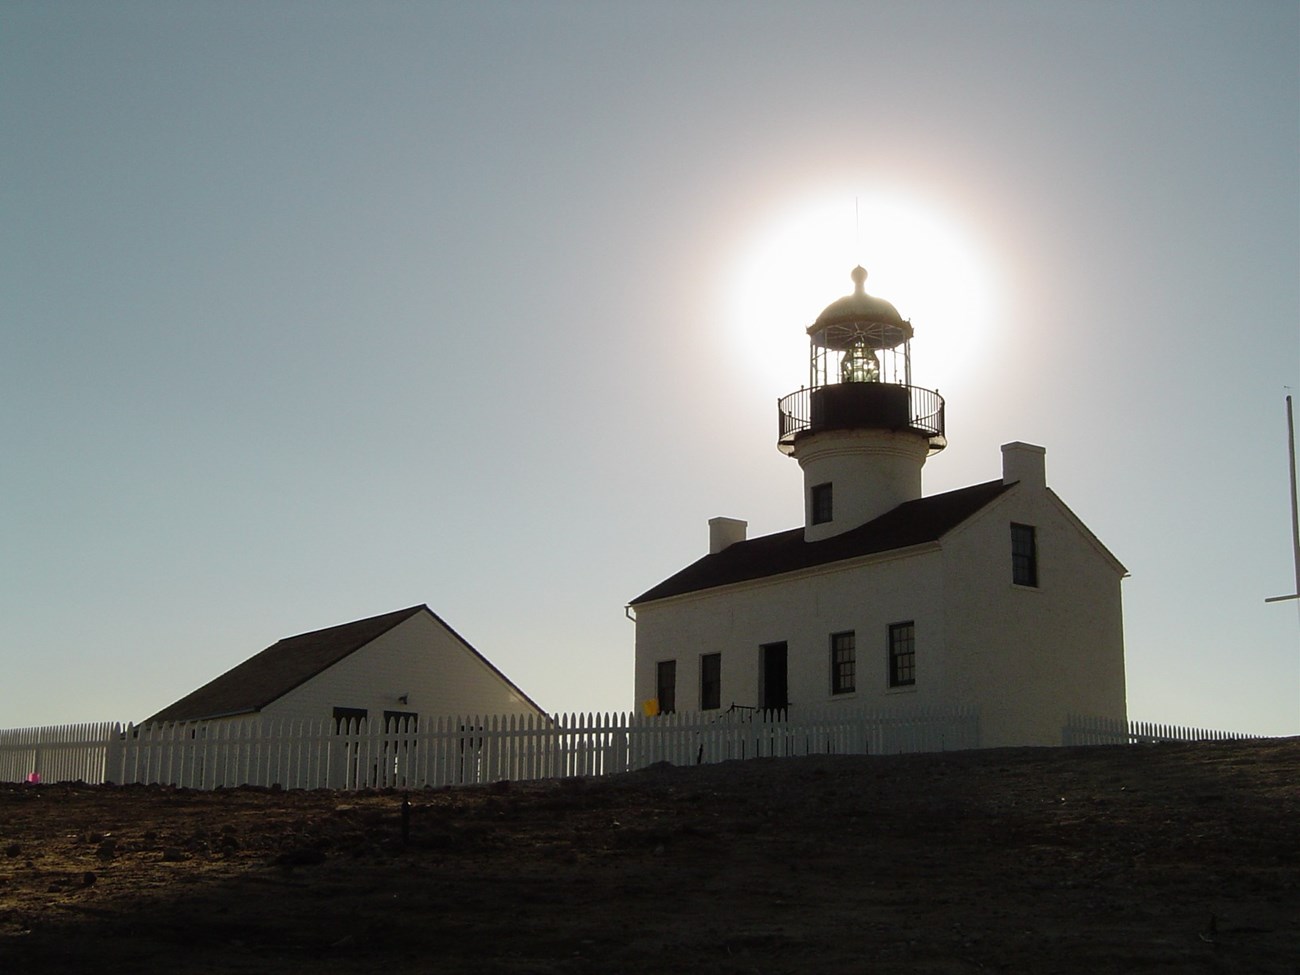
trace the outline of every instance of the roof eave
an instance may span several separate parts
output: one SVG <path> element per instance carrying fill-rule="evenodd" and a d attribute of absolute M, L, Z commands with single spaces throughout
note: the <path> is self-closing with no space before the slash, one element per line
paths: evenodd
<path fill-rule="evenodd" d="M 258 706 L 230 711 L 188 715 L 180 717 L 167 716 L 162 712 L 143 721 L 136 727 L 143 727 L 158 724 L 184 724 L 202 722 L 235 717 L 256 715 L 261 712 L 262 707 Z"/>
<path fill-rule="evenodd" d="M 547 717 L 548 713 L 483 654 L 479 651 L 436 613 L 429 608 L 426 603 L 422 608 L 457 641 L 482 663 L 526 703 L 537 711 L 540 716 Z"/>
<path fill-rule="evenodd" d="M 1122 578 L 1130 575 L 1129 571 L 1107 547 L 1050 487 L 1046 489 L 1048 496 L 1092 546 L 1115 570 Z"/>
<path fill-rule="evenodd" d="M 793 580 L 812 577 L 871 564 L 916 556 L 941 549 L 940 540 L 927 541 L 892 549 L 852 556 L 722 584 L 687 590 L 651 599 L 637 599 L 626 605 L 635 611 L 648 606 L 677 602 L 745 589 L 780 584 Z"/>

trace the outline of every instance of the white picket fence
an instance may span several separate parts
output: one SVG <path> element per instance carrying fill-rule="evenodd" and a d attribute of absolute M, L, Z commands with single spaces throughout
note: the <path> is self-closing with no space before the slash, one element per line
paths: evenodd
<path fill-rule="evenodd" d="M 1139 721 L 1125 721 L 1111 718 L 1070 715 L 1062 731 L 1062 744 L 1068 746 L 1102 744 L 1132 744 L 1174 741 L 1239 740 L 1257 737 L 1253 735 Z"/>
<path fill-rule="evenodd" d="M 393 728 L 374 723 L 349 724 L 234 720 L 140 727 L 108 723 L 0 731 L 0 781 L 156 783 L 203 789 L 244 785 L 342 789 L 428 787 L 609 774 L 643 768 L 659 762 L 687 765 L 738 759 L 824 754 L 881 754 L 979 748 L 979 718 L 973 707 L 886 712 L 838 709 L 801 709 L 794 715 L 773 712 L 681 713 L 648 718 L 630 713 L 427 719 Z"/>
<path fill-rule="evenodd" d="M 122 729 L 120 724 L 102 722 L 69 725 L 0 730 L 0 782 L 20 782 L 32 778 L 36 781 L 82 781 L 94 783 L 104 782 L 106 759 L 112 743 L 120 737 Z"/>

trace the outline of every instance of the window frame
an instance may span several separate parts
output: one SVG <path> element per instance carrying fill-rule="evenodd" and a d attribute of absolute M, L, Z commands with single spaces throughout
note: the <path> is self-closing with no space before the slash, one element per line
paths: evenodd
<path fill-rule="evenodd" d="M 887 662 L 888 684 L 890 688 L 907 688 L 916 686 L 916 644 L 915 621 L 909 620 L 889 624 L 887 644 Z"/>
<path fill-rule="evenodd" d="M 1038 556 L 1036 532 L 1036 526 L 1013 522 L 1010 526 L 1011 530 L 1011 544 L 1012 584 L 1029 588 L 1039 588 Z"/>
<path fill-rule="evenodd" d="M 809 490 L 809 520 L 812 525 L 826 524 L 833 521 L 834 503 L 832 482 L 826 482 L 812 486 Z"/>
<path fill-rule="evenodd" d="M 656 662 L 655 694 L 660 714 L 674 713 L 676 709 L 676 666 L 677 662 L 675 658 Z M 669 675 L 671 679 L 669 683 L 665 683 L 665 674 Z M 664 694 L 666 686 L 669 693 Z"/>
<path fill-rule="evenodd" d="M 384 728 L 385 732 L 397 732 L 404 726 L 413 732 L 418 728 L 419 716 L 417 712 L 402 710 L 385 710 L 383 714 Z"/>
<path fill-rule="evenodd" d="M 831 633 L 829 638 L 830 650 L 830 668 L 831 694 L 836 696 L 855 693 L 856 689 L 856 635 L 854 630 L 849 630 Z"/>
<path fill-rule="evenodd" d="M 720 709 L 721 695 L 721 652 L 700 654 L 700 668 L 699 703 L 701 711 L 714 710 Z"/>
<path fill-rule="evenodd" d="M 362 723 L 369 721 L 369 709 L 363 708 L 334 706 L 332 710 L 333 726 L 335 734 L 345 733 L 346 729 L 354 727 L 360 729 Z"/>

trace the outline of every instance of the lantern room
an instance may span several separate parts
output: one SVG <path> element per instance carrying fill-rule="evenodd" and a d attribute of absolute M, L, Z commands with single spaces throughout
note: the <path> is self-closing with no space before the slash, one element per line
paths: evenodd
<path fill-rule="evenodd" d="M 904 320 L 892 303 L 865 293 L 866 270 L 859 265 L 850 272 L 856 291 L 830 304 L 807 330 L 810 340 L 810 386 L 819 387 L 834 383 L 877 382 L 910 385 L 910 342 L 913 332 L 910 322 Z"/>
<path fill-rule="evenodd" d="M 809 385 L 779 400 L 779 449 L 786 454 L 794 453 L 797 439 L 829 430 L 878 429 L 913 432 L 926 438 L 930 455 L 945 447 L 942 397 L 935 391 L 912 386 L 910 349 L 913 327 L 890 302 L 865 292 L 866 270 L 858 265 L 851 273 L 855 292 L 829 304 L 807 331 L 810 340 Z"/>

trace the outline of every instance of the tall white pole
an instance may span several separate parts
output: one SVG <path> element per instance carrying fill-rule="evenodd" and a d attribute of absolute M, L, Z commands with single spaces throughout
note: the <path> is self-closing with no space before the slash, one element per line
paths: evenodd
<path fill-rule="evenodd" d="M 1296 587 L 1295 592 L 1300 597 L 1300 509 L 1297 497 L 1297 478 L 1295 437 L 1292 398 L 1288 393 L 1286 398 L 1290 475 L 1292 534 Z"/>
<path fill-rule="evenodd" d="M 1286 405 L 1290 478 L 1290 497 L 1293 549 L 1296 587 L 1293 594 L 1267 598 L 1264 602 L 1277 602 L 1291 600 L 1300 600 L 1300 502 L 1297 497 L 1297 480 L 1294 424 L 1292 396 L 1288 394 L 1285 401 Z M 1296 616 L 1300 617 L 1300 605 Z"/>
<path fill-rule="evenodd" d="M 1297 478 L 1294 424 L 1292 396 L 1287 394 L 1286 401 L 1290 479 L 1290 496 L 1293 552 L 1295 575 L 1295 592 L 1289 595 L 1266 598 L 1265 602 L 1273 602 L 1300 599 L 1300 509 L 1297 494 Z"/>

